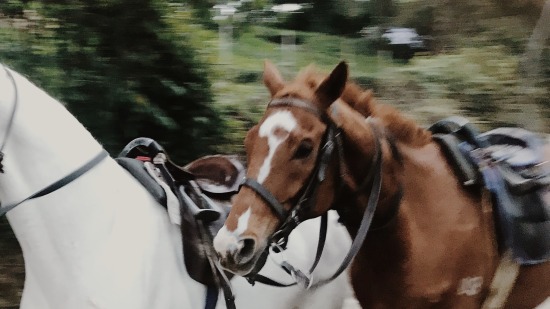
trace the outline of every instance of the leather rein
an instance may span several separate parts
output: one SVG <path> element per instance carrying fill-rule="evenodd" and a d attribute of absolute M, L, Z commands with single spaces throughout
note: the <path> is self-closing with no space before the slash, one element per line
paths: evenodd
<path fill-rule="evenodd" d="M 277 231 L 273 233 L 255 268 L 246 277 L 252 285 L 255 281 L 276 286 L 288 286 L 296 284 L 282 284 L 257 274 L 263 265 L 270 250 L 277 252 L 286 249 L 288 238 L 293 229 L 304 220 L 304 215 L 316 204 L 319 185 L 326 179 L 326 172 L 333 155 L 337 156 L 339 172 L 336 176 L 337 189 L 333 202 L 333 207 L 344 184 L 338 177 L 347 171 L 344 158 L 341 132 L 325 113 L 323 113 L 308 102 L 295 98 L 286 98 L 274 99 L 269 103 L 268 108 L 287 107 L 294 107 L 302 109 L 315 115 L 327 126 L 320 151 L 317 157 L 315 166 L 309 178 L 308 182 L 293 200 L 298 201 L 292 209 L 288 212 L 272 193 L 254 179 L 246 178 L 242 185 L 250 188 L 261 197 L 282 222 Z M 356 236 L 347 254 L 338 268 L 333 275 L 325 279 L 313 283 L 310 276 L 320 260 L 326 238 L 328 212 L 323 214 L 320 228 L 318 245 L 315 259 L 309 273 L 305 274 L 285 261 L 280 266 L 298 282 L 308 289 L 313 289 L 323 286 L 338 277 L 349 265 L 360 249 L 370 228 L 380 195 L 382 178 L 382 156 L 380 136 L 375 126 L 370 122 L 375 139 L 375 153 L 367 176 L 360 185 L 353 193 L 355 197 L 362 194 L 362 190 L 371 185 L 368 201 Z M 401 195 L 397 201 L 395 215 L 398 210 Z"/>
<path fill-rule="evenodd" d="M 93 158 L 77 169 L 64 177 L 47 186 L 31 195 L 19 201 L 11 203 L 7 205 L 0 205 L 0 217 L 21 204 L 29 200 L 44 196 L 53 192 L 65 186 L 81 176 L 96 166 L 104 159 L 109 156 L 108 152 L 103 149 L 100 153 L 93 157 Z M 0 149 L 0 173 L 4 173 L 4 168 L 2 163 L 4 156 L 4 149 L 10 135 L 19 101 L 18 88 L 12 73 L 4 65 L 3 67 L 13 86 L 14 90 L 14 94 L 13 107 Z"/>

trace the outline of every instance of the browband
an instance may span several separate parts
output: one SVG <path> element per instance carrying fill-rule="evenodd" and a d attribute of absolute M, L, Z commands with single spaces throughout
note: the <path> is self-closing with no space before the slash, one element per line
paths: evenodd
<path fill-rule="evenodd" d="M 277 98 L 273 99 L 269 102 L 268 107 L 282 107 L 280 106 L 297 107 L 303 109 L 315 115 L 321 119 L 324 119 L 325 113 L 320 110 L 314 106 L 313 106 L 308 102 L 297 98 L 289 97 L 284 97 L 282 98 Z"/>

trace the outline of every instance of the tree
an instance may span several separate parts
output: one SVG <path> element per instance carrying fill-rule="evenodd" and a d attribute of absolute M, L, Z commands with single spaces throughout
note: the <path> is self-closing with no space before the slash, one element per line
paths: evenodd
<path fill-rule="evenodd" d="M 136 137 L 147 136 L 155 139 L 167 148 L 171 156 L 182 164 L 212 151 L 212 146 L 221 141 L 223 130 L 222 123 L 212 106 L 212 98 L 206 66 L 197 59 L 193 50 L 186 45 L 183 37 L 177 36 L 163 19 L 165 2 L 155 0 L 72 0 L 50 1 L 43 6 L 45 14 L 58 20 L 57 37 L 57 53 L 58 65 L 64 73 L 65 82 L 58 91 L 69 108 L 105 146 L 113 154 L 118 153 L 127 142 Z"/>

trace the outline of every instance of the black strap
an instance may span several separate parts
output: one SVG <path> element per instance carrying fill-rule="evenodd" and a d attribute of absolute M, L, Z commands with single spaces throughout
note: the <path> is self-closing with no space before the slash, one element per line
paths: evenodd
<path fill-rule="evenodd" d="M 359 228 L 355 238 L 352 243 L 351 247 L 343 261 L 335 273 L 331 277 L 317 282 L 309 287 L 311 289 L 315 289 L 328 283 L 337 278 L 349 265 L 360 249 L 368 233 L 378 202 L 381 189 L 382 171 L 382 159 L 381 153 L 379 151 L 374 164 L 375 172 L 373 182 L 367 205 Z M 379 143 L 378 138 L 376 143 Z"/>
<path fill-rule="evenodd" d="M 219 288 L 223 293 L 226 306 L 227 309 L 236 309 L 235 302 L 235 297 L 232 291 L 230 280 L 226 275 L 218 260 L 213 248 L 210 244 L 212 244 L 212 235 L 208 233 L 208 228 L 200 222 L 199 223 L 200 234 L 203 239 L 203 244 L 206 244 L 204 248 L 214 276 L 217 286 L 213 287 L 209 286 L 206 289 L 211 290 L 215 287 L 215 291 L 207 291 L 207 295 L 215 293 L 216 295 L 214 299 L 211 295 L 211 300 L 206 299 L 205 309 L 215 308 L 217 303 Z"/>
<path fill-rule="evenodd" d="M 268 191 L 259 183 L 255 180 L 251 178 L 246 178 L 242 185 L 243 186 L 247 186 L 251 188 L 266 201 L 269 206 L 281 220 L 285 220 L 288 215 L 282 204 Z"/>
<path fill-rule="evenodd" d="M 310 275 L 314 271 L 318 264 L 321 258 L 325 243 L 328 227 L 328 212 L 325 212 L 321 217 L 320 229 L 319 234 L 319 238 L 314 262 L 310 268 L 309 271 Z"/>
<path fill-rule="evenodd" d="M 260 274 L 256 274 L 254 277 L 253 281 L 248 280 L 253 286 L 256 282 L 276 287 L 288 287 L 293 286 L 297 284 L 296 282 L 285 284 L 287 283 L 281 283 L 274 280 L 270 278 L 264 276 Z"/>
<path fill-rule="evenodd" d="M 315 259 L 312 265 L 309 270 L 309 274 L 313 273 L 317 266 L 321 258 L 323 251 L 327 233 L 328 227 L 328 213 L 324 213 L 321 217 L 319 236 Z M 289 283 L 281 283 L 276 281 L 272 279 L 256 273 L 252 278 L 249 278 L 249 281 L 253 286 L 256 282 L 276 287 L 288 287 L 293 286 L 297 284 L 297 282 Z M 286 272 L 292 275 L 292 272 L 297 273 L 297 272 L 290 264 L 286 263 L 282 268 Z"/>
<path fill-rule="evenodd" d="M 2 216 L 14 208 L 23 203 L 29 200 L 43 196 L 51 193 L 61 188 L 70 183 L 87 172 L 98 164 L 104 159 L 109 156 L 108 152 L 106 150 L 102 150 L 101 152 L 84 165 L 73 172 L 48 186 L 43 189 L 20 201 L 15 203 L 9 204 L 7 206 L 3 206 L 0 210 L 0 216 Z"/>
<path fill-rule="evenodd" d="M 209 285 L 206 290 L 205 309 L 214 309 L 216 308 L 217 300 L 218 302 L 219 291 L 218 287 L 215 286 Z"/>

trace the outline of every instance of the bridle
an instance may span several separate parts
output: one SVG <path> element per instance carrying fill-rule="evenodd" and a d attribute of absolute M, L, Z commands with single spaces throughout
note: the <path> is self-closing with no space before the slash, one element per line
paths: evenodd
<path fill-rule="evenodd" d="M 53 192 L 61 188 L 70 183 L 90 170 L 97 165 L 104 159 L 109 156 L 108 152 L 102 148 L 102 151 L 76 170 L 29 196 L 16 202 L 11 203 L 7 205 L 0 205 L 0 217 L 21 204 L 29 200 L 44 196 Z M 18 88 L 11 71 L 4 66 L 3 67 L 14 88 L 14 94 L 13 107 L 0 149 L 0 173 L 4 173 L 4 169 L 2 162 L 5 155 L 4 153 L 4 149 L 6 145 L 13 127 L 14 120 L 19 101 Z"/>
<path fill-rule="evenodd" d="M 307 213 L 315 205 L 319 186 L 325 179 L 328 166 L 333 156 L 336 155 L 339 171 L 335 174 L 337 186 L 333 200 L 333 206 L 338 197 L 345 182 L 337 180 L 348 170 L 344 162 L 342 135 L 339 129 L 327 115 L 308 102 L 297 98 L 286 97 L 274 99 L 268 104 L 268 108 L 289 107 L 299 108 L 317 116 L 327 127 L 323 137 L 321 149 L 316 159 L 316 164 L 311 173 L 307 183 L 297 195 L 295 206 L 288 212 L 269 190 L 252 178 L 246 178 L 242 184 L 257 193 L 282 222 L 277 230 L 272 234 L 264 251 L 260 256 L 254 268 L 246 277 L 252 284 L 256 281 L 278 286 L 289 286 L 294 284 L 281 284 L 257 274 L 263 266 L 270 250 L 277 252 L 286 249 L 288 238 L 293 229 L 304 220 Z M 370 184 L 370 191 L 366 208 L 364 213 L 356 236 L 349 251 L 341 264 L 331 277 L 312 283 L 311 275 L 320 259 L 326 238 L 328 214 L 325 212 L 322 217 L 316 256 L 309 274 L 305 274 L 285 261 L 280 266 L 295 279 L 309 289 L 318 288 L 330 282 L 339 276 L 349 265 L 361 247 L 369 230 L 380 196 L 382 176 L 382 152 L 379 132 L 372 122 L 370 122 L 375 141 L 374 157 L 366 177 L 354 192 L 355 197 L 359 196 Z M 401 197 L 400 192 L 395 200 L 396 206 L 395 216 L 397 213 Z"/>
<path fill-rule="evenodd" d="M 282 222 L 279 228 L 271 237 L 271 241 L 276 243 L 278 247 L 285 249 L 290 232 L 300 223 L 304 220 L 304 217 L 310 209 L 316 203 L 317 192 L 320 185 L 325 179 L 327 170 L 336 145 L 341 145 L 341 136 L 333 122 L 329 121 L 327 117 L 311 105 L 304 101 L 294 98 L 282 98 L 273 100 L 269 103 L 268 108 L 289 106 L 298 107 L 307 111 L 319 117 L 323 122 L 327 124 L 327 128 L 323 136 L 321 150 L 318 154 L 314 168 L 309 177 L 307 184 L 289 201 L 296 201 L 295 205 L 289 213 L 273 194 L 253 178 L 246 178 L 241 185 L 248 187 L 262 197 L 262 198 Z M 338 161 L 343 162 L 343 160 Z"/>
<path fill-rule="evenodd" d="M 284 97 L 286 98 L 274 99 L 268 104 L 268 108 L 281 107 L 298 107 L 315 115 L 328 125 L 323 137 L 323 145 L 317 157 L 315 166 L 306 185 L 295 197 L 289 200 L 297 201 L 295 206 L 289 213 L 271 192 L 253 178 L 245 178 L 241 186 L 249 187 L 261 197 L 282 222 L 276 232 L 271 236 L 269 241 L 270 245 L 263 251 L 254 268 L 246 277 L 251 284 L 258 282 L 270 285 L 283 287 L 295 285 L 296 283 L 285 284 L 277 282 L 258 273 L 264 265 L 271 249 L 277 253 L 286 249 L 290 233 L 302 222 L 307 212 L 316 202 L 317 192 L 320 185 L 326 178 L 326 172 L 336 145 L 341 145 L 341 136 L 336 127 L 327 117 L 316 108 L 307 102 L 296 98 Z M 320 260 L 325 243 L 328 226 L 328 213 L 324 213 L 321 217 L 321 221 L 318 244 L 314 261 L 309 270 L 310 274 L 314 271 Z M 285 261 L 280 265 L 287 273 L 306 286 L 312 283 L 305 274 Z"/>

